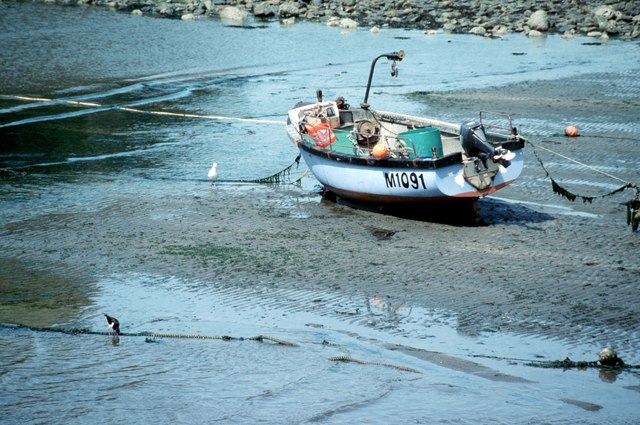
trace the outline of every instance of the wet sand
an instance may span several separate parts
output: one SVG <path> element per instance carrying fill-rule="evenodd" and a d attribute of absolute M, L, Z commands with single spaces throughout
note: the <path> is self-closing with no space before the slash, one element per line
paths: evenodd
<path fill-rule="evenodd" d="M 527 145 L 525 170 L 520 180 L 496 196 L 479 201 L 484 225 L 471 227 L 398 217 L 351 207 L 321 199 L 308 176 L 303 186 L 238 185 L 230 183 L 184 182 L 184 191 L 160 194 L 143 186 L 155 184 L 148 180 L 126 184 L 93 212 L 77 212 L 68 204 L 29 219 L 4 224 L 0 230 L 1 280 L 17 279 L 15 269 L 30 273 L 54 270 L 61 288 L 69 276 L 100 276 L 127 272 L 154 273 L 243 288 L 258 284 L 275 289 L 330 292 L 340 296 L 384 297 L 387 302 L 447 310 L 457 317 L 458 333 L 506 332 L 565 340 L 567 344 L 591 342 L 596 353 L 602 346 L 614 343 L 620 354 L 635 357 L 640 341 L 639 327 L 640 235 L 627 227 L 623 203 L 632 197 L 631 190 L 587 204 L 567 201 L 552 192 L 550 183 Z M 640 183 L 639 75 L 622 75 L 610 74 L 555 81 L 536 82 L 486 90 L 425 94 L 429 111 L 442 110 L 447 116 L 466 116 L 480 109 L 515 111 L 517 120 L 539 124 L 528 130 L 523 123 L 520 130 L 536 144 L 606 170 L 622 179 Z M 578 193 L 595 197 L 621 184 L 576 166 L 541 149 L 538 153 L 556 179 Z M 35 300 L 23 300 L 0 308 L 0 320 L 43 327 L 43 317 L 35 312 L 50 307 Z M 275 300 L 284 311 L 301 309 L 357 319 L 360 311 L 337 311 L 321 299 L 309 301 Z M 582 130 L 582 136 L 572 140 L 559 135 L 567 122 L 600 123 Z M 69 308 L 77 312 L 75 302 Z"/>

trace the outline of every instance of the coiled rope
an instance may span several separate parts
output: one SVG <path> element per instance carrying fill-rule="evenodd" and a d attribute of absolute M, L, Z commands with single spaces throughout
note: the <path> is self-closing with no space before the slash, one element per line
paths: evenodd
<path fill-rule="evenodd" d="M 624 203 L 627 208 L 627 225 L 631 225 L 632 231 L 637 231 L 640 224 L 640 187 L 636 183 L 630 182 L 608 173 L 542 146 L 537 145 L 527 139 L 527 143 L 532 146 L 534 155 L 548 178 L 550 178 L 553 191 L 571 201 L 574 201 L 579 198 L 585 203 L 591 203 L 595 199 L 608 197 L 621 192 L 627 189 L 634 189 L 634 195 L 630 200 Z M 561 185 L 553 178 L 548 170 L 545 166 L 536 149 L 541 149 L 574 163 L 592 171 L 610 178 L 624 183 L 622 186 L 607 193 L 595 196 L 587 196 L 573 193 Z"/>

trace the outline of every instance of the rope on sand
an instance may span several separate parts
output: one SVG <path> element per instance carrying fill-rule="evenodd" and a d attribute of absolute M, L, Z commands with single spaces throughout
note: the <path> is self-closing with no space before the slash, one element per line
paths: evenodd
<path fill-rule="evenodd" d="M 246 338 L 242 337 L 234 337 L 226 335 L 220 336 L 203 335 L 193 334 L 166 334 L 143 332 L 142 333 L 128 334 L 122 334 L 122 336 L 143 336 L 153 338 L 163 338 L 186 339 L 196 339 L 219 340 L 229 341 L 234 340 L 242 341 L 247 340 L 257 341 L 259 342 L 270 341 L 276 343 L 277 345 L 281 345 L 293 347 L 297 347 L 297 344 L 274 337 L 263 335 L 259 335 Z"/>
<path fill-rule="evenodd" d="M 394 368 L 398 370 L 420 374 L 423 373 L 418 370 L 410 367 L 399 365 L 392 364 L 384 362 L 378 362 L 362 360 L 358 359 L 348 356 L 337 356 L 329 358 L 330 361 L 343 362 L 350 362 L 365 365 L 383 366 L 384 367 Z"/>
<path fill-rule="evenodd" d="M 640 365 L 630 365 L 626 364 L 610 365 L 603 365 L 596 361 L 573 361 L 567 357 L 563 360 L 543 361 L 531 361 L 524 364 L 526 366 L 542 368 L 552 368 L 571 369 L 575 368 L 579 369 L 592 368 L 612 370 L 633 369 L 640 369 Z"/>
<path fill-rule="evenodd" d="M 631 225 L 633 232 L 637 231 L 640 224 L 640 187 L 635 183 L 626 181 L 609 173 L 599 170 L 594 167 L 544 147 L 535 144 L 530 141 L 526 141 L 532 146 L 534 155 L 542 168 L 551 181 L 553 191 L 571 201 L 574 201 L 579 198 L 585 203 L 590 203 L 595 199 L 608 197 L 621 192 L 627 189 L 633 189 L 635 193 L 631 199 L 623 204 L 627 207 L 627 225 Z M 603 175 L 607 177 L 624 183 L 622 186 L 607 193 L 596 196 L 587 196 L 573 193 L 561 185 L 552 177 L 539 156 L 536 148 L 541 149 L 586 168 L 592 171 Z"/>
<path fill-rule="evenodd" d="M 300 164 L 301 154 L 298 154 L 292 163 L 286 167 L 282 170 L 276 173 L 266 177 L 252 180 L 239 180 L 236 182 L 245 183 L 272 184 L 278 184 L 289 183 L 294 184 L 298 182 L 302 177 L 292 182 L 287 182 L 290 176 L 292 170 L 295 165 L 298 168 Z"/>
<path fill-rule="evenodd" d="M 225 335 L 210 335 L 190 334 L 168 333 L 139 332 L 137 333 L 121 333 L 120 337 L 146 337 L 148 342 L 156 342 L 155 338 L 192 339 L 234 341 L 243 341 L 247 340 L 261 342 L 270 341 L 279 345 L 294 347 L 298 347 L 298 344 L 281 339 L 265 335 L 260 335 L 249 337 L 236 337 Z M 92 331 L 84 328 L 76 328 L 68 329 L 58 328 L 36 327 L 21 325 L 0 324 L 0 327 L 20 329 L 27 329 L 34 332 L 60 333 L 70 335 L 109 335 L 103 332 Z"/>

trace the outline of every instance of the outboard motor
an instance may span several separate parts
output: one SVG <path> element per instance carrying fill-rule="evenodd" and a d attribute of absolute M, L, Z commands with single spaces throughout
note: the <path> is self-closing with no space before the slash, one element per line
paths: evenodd
<path fill-rule="evenodd" d="M 495 150 L 490 144 L 486 142 L 486 135 L 484 131 L 484 127 L 479 123 L 475 121 L 473 121 L 461 125 L 460 132 L 460 140 L 465 153 L 470 157 L 478 157 L 485 159 L 488 157 L 493 156 Z"/>
<path fill-rule="evenodd" d="M 467 156 L 472 157 L 476 157 L 480 159 L 485 167 L 487 167 L 487 159 L 490 158 L 493 162 L 497 162 L 506 168 L 510 165 L 510 161 L 502 157 L 509 151 L 501 148 L 495 148 L 486 140 L 486 136 L 483 125 L 475 121 L 472 121 L 461 125 L 460 132 L 460 142 Z"/>

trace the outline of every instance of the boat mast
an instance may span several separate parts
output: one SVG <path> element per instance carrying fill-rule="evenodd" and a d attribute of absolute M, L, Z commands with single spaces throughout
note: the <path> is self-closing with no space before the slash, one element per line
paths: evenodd
<path fill-rule="evenodd" d="M 392 69 L 391 73 L 393 77 L 397 76 L 396 61 L 401 61 L 404 57 L 405 54 L 403 50 L 399 50 L 401 51 L 383 54 L 375 58 L 372 63 L 368 80 L 365 96 L 363 101 L 361 104 L 361 108 L 365 110 L 369 108 L 368 99 L 373 76 L 376 63 L 380 58 L 385 57 L 389 60 L 393 61 L 392 65 Z"/>

